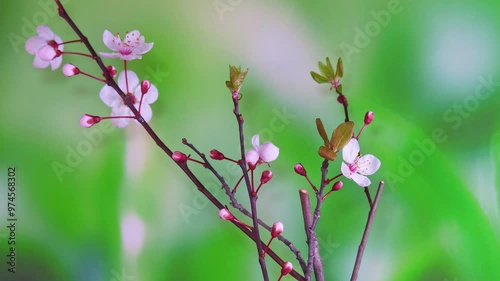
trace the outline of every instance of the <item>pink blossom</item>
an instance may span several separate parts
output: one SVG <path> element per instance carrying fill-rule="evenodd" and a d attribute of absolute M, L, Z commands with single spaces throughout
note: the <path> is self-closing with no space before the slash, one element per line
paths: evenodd
<path fill-rule="evenodd" d="M 41 69 L 46 68 L 50 65 L 52 70 L 54 70 L 58 68 L 62 62 L 62 56 L 59 54 L 64 50 L 64 45 L 61 44 L 62 42 L 61 38 L 57 35 L 47 26 L 42 25 L 36 28 L 38 35 L 30 38 L 26 41 L 25 46 L 26 51 L 30 54 L 35 56 L 33 63 L 33 67 Z"/>
<path fill-rule="evenodd" d="M 119 34 L 113 35 L 109 30 L 105 30 L 103 34 L 103 40 L 105 45 L 115 53 L 106 53 L 102 52 L 100 53 L 103 57 L 108 58 L 119 58 L 122 60 L 129 60 L 140 59 L 143 57 L 140 55 L 144 54 L 152 49 L 154 43 L 145 43 L 144 36 L 140 36 L 140 32 L 136 30 L 127 33 L 123 41 L 122 41 Z"/>

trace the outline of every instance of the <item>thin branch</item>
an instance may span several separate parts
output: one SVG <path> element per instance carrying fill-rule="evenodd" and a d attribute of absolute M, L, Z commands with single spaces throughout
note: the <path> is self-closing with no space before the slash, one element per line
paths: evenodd
<path fill-rule="evenodd" d="M 160 148 L 171 158 L 173 153 L 158 136 L 155 132 L 142 117 L 130 100 L 126 98 L 126 94 L 122 91 L 114 80 L 105 66 L 102 60 L 90 43 L 73 21 L 62 5 L 59 0 L 55 0 L 59 14 L 68 24 L 74 31 L 89 51 L 92 57 L 96 62 L 105 77 L 107 85 L 113 88 L 123 100 L 125 105 L 129 108 L 137 120 Z M 225 208 L 225 206 L 214 197 L 204 186 L 187 166 L 187 163 L 177 162 L 174 161 L 196 186 L 200 192 L 204 194 L 209 200 L 213 204 L 219 209 Z M 247 228 L 236 223 L 232 223 L 249 237 L 256 242 L 258 250 L 260 248 L 259 255 L 264 244 L 261 240 L 257 230 L 257 235 L 249 230 Z M 271 250 L 268 253 L 270 257 L 274 259 L 280 265 L 284 264 L 284 261 Z M 289 274 L 298 280 L 302 281 L 305 279 L 294 270 Z M 254 232 L 257 228 L 254 220 Z M 243 134 L 241 130 L 239 134 Z"/>
<path fill-rule="evenodd" d="M 225 180 L 215 169 L 211 164 L 205 154 L 201 153 L 192 143 L 190 143 L 184 138 L 181 142 L 190 148 L 203 160 L 205 168 L 212 172 L 222 185 L 222 187 L 230 200 L 230 205 L 241 212 L 243 214 L 252 219 L 252 216 L 250 212 L 238 202 Z M 288 247 L 295 254 L 296 258 L 300 265 L 304 273 L 306 269 L 306 264 L 299 251 L 293 244 L 283 236 L 279 235 L 277 238 Z M 264 228 L 270 232 L 271 232 L 272 227 L 267 224 L 259 219 L 258 218 L 258 223 Z M 283 266 L 283 263 L 278 265 Z"/>
<path fill-rule="evenodd" d="M 373 203 L 370 208 L 367 221 L 365 228 L 360 245 L 359 245 L 355 263 L 350 281 L 356 281 L 358 276 L 359 267 L 360 267 L 364 251 L 368 238 L 371 228 L 375 215 L 379 200 L 383 191 L 384 183 L 382 180 L 379 184 L 374 202 Z"/>
<path fill-rule="evenodd" d="M 257 210 L 256 201 L 258 197 L 253 195 L 253 186 L 251 185 L 247 170 L 247 165 L 246 161 L 244 140 L 243 123 L 244 121 L 242 116 L 239 111 L 239 100 L 235 97 L 239 96 L 233 94 L 233 100 L 234 108 L 233 112 L 237 120 L 239 132 L 240 152 L 242 161 L 240 161 L 239 165 L 241 169 L 244 176 L 245 182 L 247 187 L 248 195 L 250 202 L 252 218 L 253 225 L 253 229 L 254 241 L 261 241 L 260 237 Z M 260 264 L 264 280 L 265 281 L 269 281 L 265 259 L 262 255 L 263 251 L 263 247 L 260 243 L 256 243 L 258 255 L 259 263 Z"/>
<path fill-rule="evenodd" d="M 305 274 L 306 280 L 310 280 L 314 264 L 315 256 L 318 255 L 319 257 L 319 249 L 317 252 L 314 245 L 318 243 L 315 230 L 320 217 L 322 204 L 323 202 L 322 197 L 326 186 L 327 186 L 326 182 L 326 178 L 328 171 L 329 162 L 326 158 L 322 164 L 321 171 L 322 171 L 320 188 L 316 195 L 316 207 L 314 213 L 313 219 L 311 225 L 309 229 L 308 254 L 308 264 L 307 269 Z"/>
<path fill-rule="evenodd" d="M 307 243 L 310 244 L 309 234 L 309 230 L 311 226 L 312 222 L 312 214 L 309 195 L 307 190 L 303 189 L 300 189 L 299 192 L 301 203 L 304 223 L 305 231 L 307 238 Z M 317 239 L 313 246 L 315 254 L 314 255 L 314 269 L 316 281 L 324 281 L 324 277 L 323 266 L 321 258 L 319 252 L 319 245 Z"/>

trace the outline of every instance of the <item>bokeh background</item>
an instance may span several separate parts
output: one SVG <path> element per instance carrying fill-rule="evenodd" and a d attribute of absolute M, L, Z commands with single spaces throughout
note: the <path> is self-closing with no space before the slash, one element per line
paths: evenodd
<path fill-rule="evenodd" d="M 101 39 L 104 29 L 123 34 L 136 28 L 155 46 L 149 54 L 128 64 L 142 79 L 148 79 L 159 88 L 159 100 L 152 105 L 154 113 L 151 125 L 172 149 L 191 153 L 180 141 L 184 137 L 206 153 L 215 147 L 231 157 L 238 158 L 237 135 L 230 96 L 225 84 L 229 63 L 251 69 L 244 84 L 242 106 L 247 140 L 256 133 L 280 147 L 280 157 L 272 164 L 273 180 L 259 191 L 259 214 L 266 222 L 283 221 L 286 235 L 305 254 L 306 248 L 297 190 L 308 183 L 293 172 L 293 165 L 301 161 L 317 183 L 321 160 L 316 152 L 321 142 L 313 121 L 320 116 L 330 132 L 344 119 L 342 109 L 328 86 L 315 84 L 309 74 L 321 59 L 343 57 L 345 74 L 342 85 L 349 100 L 350 115 L 359 131 L 366 111 L 374 110 L 376 118 L 360 138 L 361 152 L 374 154 L 382 160 L 381 170 L 371 177 L 374 184 L 385 179 L 386 184 L 361 268 L 359 280 L 416 280 L 449 281 L 500 280 L 500 219 L 498 202 L 500 153 L 499 96 L 499 7 L 498 1 L 408 1 L 404 0 L 348 1 L 271 1 L 249 0 L 185 1 L 65 0 L 67 10 L 98 51 L 107 51 Z M 85 131 L 78 123 L 82 114 L 108 115 L 110 111 L 97 96 L 103 84 L 82 76 L 67 78 L 57 71 L 33 69 L 31 56 L 24 51 L 24 41 L 35 34 L 35 25 L 47 24 L 65 40 L 77 39 L 70 28 L 56 14 L 51 0 L 33 1 L 2 1 L 0 12 L 1 92 L 0 97 L 0 280 L 150 281 L 166 280 L 262 280 L 252 243 L 234 227 L 218 218 L 217 211 L 136 124 L 120 130 L 104 122 Z M 326 199 L 318 231 L 327 280 L 348 280 L 369 209 L 362 189 L 345 179 L 343 189 Z M 7 167 L 17 168 L 16 227 L 16 274 L 7 272 Z M 98 76 L 97 66 L 86 58 L 67 55 L 62 59 Z M 227 202 L 216 181 L 203 168 L 193 168 L 223 202 Z M 215 164 L 232 185 L 241 176 L 231 163 L 220 162 Z M 273 243 L 274 249 L 298 268 L 298 263 L 281 243 Z M 269 259 L 270 280 L 277 280 L 280 268 Z M 331 164 L 331 177 L 340 171 L 340 159 Z M 81 45 L 67 45 L 65 50 L 84 51 Z M 120 61 L 105 60 L 122 70 Z M 238 197 L 247 205 L 242 189 Z"/>

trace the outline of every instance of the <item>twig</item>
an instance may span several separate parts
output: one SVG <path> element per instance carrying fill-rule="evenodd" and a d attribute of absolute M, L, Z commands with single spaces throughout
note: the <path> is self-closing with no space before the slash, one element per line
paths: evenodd
<path fill-rule="evenodd" d="M 230 205 L 241 212 L 243 214 L 252 219 L 251 213 L 244 207 L 240 204 L 232 192 L 230 188 L 223 177 L 219 174 L 211 164 L 206 156 L 202 153 L 191 143 L 190 143 L 184 138 L 182 141 L 185 145 L 192 149 L 197 155 L 201 157 L 204 163 L 204 167 L 213 173 L 222 185 L 222 186 L 230 200 Z M 300 265 L 304 273 L 306 269 L 306 264 L 300 253 L 294 245 L 282 235 L 279 235 L 277 238 L 288 247 L 295 254 L 296 258 Z M 259 219 L 257 223 L 270 232 L 272 228 L 267 224 Z M 280 266 L 284 266 L 281 263 Z"/>
<path fill-rule="evenodd" d="M 243 123 L 243 118 L 239 111 L 239 101 L 236 97 L 235 99 L 234 96 L 239 96 L 233 94 L 233 98 L 234 109 L 233 111 L 238 123 L 239 135 L 240 148 L 241 160 L 239 164 L 240 167 L 244 176 L 245 182 L 247 187 L 248 195 L 250 202 L 252 219 L 253 225 L 253 229 L 254 241 L 261 241 L 260 237 L 256 202 L 257 197 L 253 192 L 253 186 L 251 185 L 247 170 L 247 165 L 246 160 L 244 140 Z M 265 260 L 263 256 L 262 257 L 263 249 L 261 243 L 256 243 L 258 255 L 259 263 L 260 264 L 264 280 L 265 281 L 269 281 Z"/>
<path fill-rule="evenodd" d="M 86 47 L 104 75 L 108 86 L 112 87 L 123 100 L 125 105 L 131 110 L 136 119 L 155 142 L 169 157 L 172 157 L 173 153 L 158 136 L 155 132 L 142 117 L 130 100 L 126 98 L 126 94 L 122 91 L 112 77 L 99 56 L 90 43 L 73 21 L 62 5 L 59 0 L 55 0 L 58 10 L 59 15 L 63 18 L 74 31 Z M 204 186 L 197 178 L 188 167 L 186 163 L 179 162 L 175 162 L 192 181 L 201 193 L 202 193 L 219 209 L 225 208 Z M 259 239 L 258 230 L 254 219 L 254 233 L 249 230 L 245 227 L 235 223 L 232 223 L 249 237 L 256 242 L 258 250 L 260 248 L 259 257 L 264 243 Z M 267 252 L 270 257 L 274 259 L 278 264 L 283 265 L 284 261 L 272 251 Z M 298 280 L 304 280 L 304 278 L 294 270 L 289 274 Z M 265 280 L 267 281 L 267 272 L 265 272 Z M 255 235 L 255 231 L 257 228 L 257 235 Z M 265 269 L 265 260 L 264 262 L 264 271 Z M 243 134 L 241 130 L 239 134 Z"/>
<path fill-rule="evenodd" d="M 305 231 L 307 238 L 307 243 L 310 244 L 309 234 L 309 230 L 311 226 L 312 222 L 312 215 L 309 195 L 307 190 L 303 189 L 300 189 L 299 192 L 301 203 L 304 222 Z M 322 261 L 319 252 L 319 247 L 317 239 L 313 246 L 314 248 L 314 269 L 315 273 L 316 281 L 324 281 L 324 274 L 323 270 Z"/>
<path fill-rule="evenodd" d="M 382 180 L 379 184 L 376 195 L 375 200 L 371 206 L 368 216 L 367 222 L 365 228 L 360 245 L 359 245 L 355 263 L 352 274 L 350 281 L 356 281 L 358 276 L 359 267 L 360 267 L 364 251 L 368 238 L 375 215 L 379 200 L 383 191 L 384 183 Z"/>

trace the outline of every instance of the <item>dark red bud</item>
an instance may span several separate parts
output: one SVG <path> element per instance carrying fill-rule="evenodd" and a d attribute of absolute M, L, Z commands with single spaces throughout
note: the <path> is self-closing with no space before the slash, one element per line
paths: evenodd
<path fill-rule="evenodd" d="M 214 149 L 210 151 L 210 158 L 214 159 L 215 160 L 221 160 L 225 159 L 225 158 L 224 154 L 220 152 L 217 150 Z"/>
<path fill-rule="evenodd" d="M 302 176 L 306 176 L 306 171 L 302 164 L 300 163 L 299 163 L 294 166 L 294 168 L 295 172 L 300 175 Z"/>

